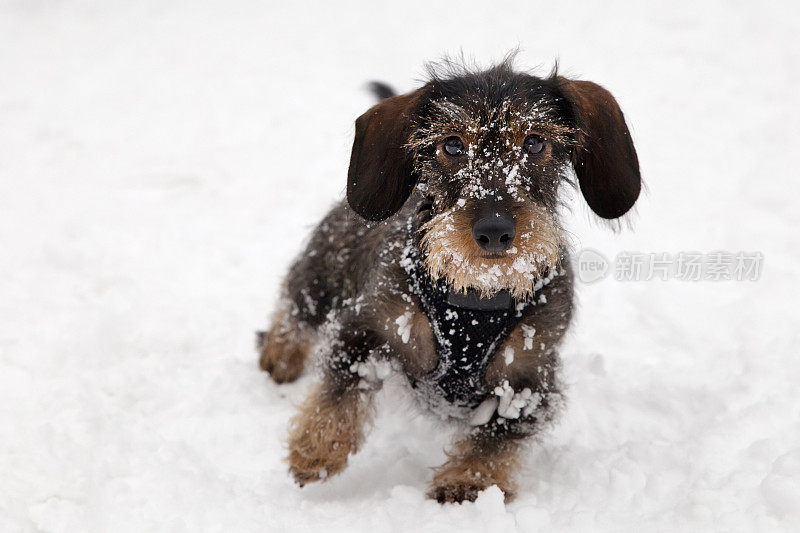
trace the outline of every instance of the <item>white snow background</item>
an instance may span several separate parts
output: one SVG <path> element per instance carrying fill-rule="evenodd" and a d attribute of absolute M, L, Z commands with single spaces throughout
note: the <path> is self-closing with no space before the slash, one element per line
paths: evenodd
<path fill-rule="evenodd" d="M 102 531 L 796 531 L 800 524 L 800 362 L 798 358 L 798 266 L 800 254 L 797 154 L 800 129 L 800 15 L 797 3 L 501 2 L 197 2 L 9 1 L 0 4 L 0 531 Z M 580 309 L 562 353 L 570 403 L 559 424 L 529 451 L 517 500 L 504 506 L 499 489 L 489 489 L 474 503 L 442 506 L 424 498 L 431 468 L 443 462 L 448 431 L 414 410 L 399 388 L 390 385 L 380 394 L 379 415 L 365 446 L 341 476 L 301 490 L 290 481 L 284 464 L 286 424 L 313 378 L 279 388 L 257 369 L 253 333 L 264 326 L 283 274 L 313 225 L 343 192 L 355 118 L 374 102 L 362 85 L 375 78 L 409 91 L 422 76 L 424 62 L 461 49 L 485 65 L 520 45 L 519 66 L 547 71 L 558 56 L 564 74 L 600 82 L 618 97 L 634 136 L 649 193 L 640 200 L 633 230 L 615 234 L 593 222 L 579 196 L 567 221 L 576 250 L 589 246 L 612 258 L 620 251 L 761 251 L 764 273 L 758 282 L 605 281 L 578 286 Z"/>

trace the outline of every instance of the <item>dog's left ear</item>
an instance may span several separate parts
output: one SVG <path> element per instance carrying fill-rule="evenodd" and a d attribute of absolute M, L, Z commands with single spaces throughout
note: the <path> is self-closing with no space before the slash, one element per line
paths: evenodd
<path fill-rule="evenodd" d="M 566 99 L 570 102 L 577 117 L 580 129 L 577 146 L 573 150 L 572 160 L 582 193 L 590 208 L 599 216 L 606 219 L 618 218 L 630 210 L 638 198 L 641 188 L 641 179 L 637 155 L 621 109 L 611 93 L 599 85 L 589 81 L 571 80 L 559 76 L 559 86 Z"/>
<path fill-rule="evenodd" d="M 413 174 L 413 160 L 407 146 L 413 127 L 412 116 L 422 100 L 423 88 L 408 94 L 387 98 L 356 119 L 355 134 L 348 173 L 347 200 L 352 209 L 365 219 L 375 221 L 386 219 L 400 209 L 413 190 L 416 180 Z"/>

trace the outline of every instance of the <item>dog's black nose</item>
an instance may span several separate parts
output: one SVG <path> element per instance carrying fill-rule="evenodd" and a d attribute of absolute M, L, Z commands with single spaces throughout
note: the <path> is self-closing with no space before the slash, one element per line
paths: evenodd
<path fill-rule="evenodd" d="M 513 242 L 515 234 L 515 226 L 514 221 L 509 215 L 496 212 L 490 212 L 477 218 L 473 224 L 473 237 L 481 248 L 488 252 L 497 253 L 502 252 L 510 248 Z"/>

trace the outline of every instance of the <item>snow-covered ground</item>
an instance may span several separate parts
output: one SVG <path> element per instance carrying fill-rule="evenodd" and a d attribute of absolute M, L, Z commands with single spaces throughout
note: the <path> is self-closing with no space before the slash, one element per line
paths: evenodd
<path fill-rule="evenodd" d="M 755 3 L 544 2 L 326 2 L 77 2 L 8 0 L 0 5 L 0 531 L 451 531 L 796 531 L 800 524 L 800 373 L 797 345 L 800 206 L 796 157 L 800 135 L 800 15 L 797 2 Z M 431 467 L 443 462 L 448 433 L 415 411 L 392 383 L 380 395 L 380 413 L 365 447 L 341 476 L 301 490 L 292 484 L 284 465 L 286 423 L 312 379 L 279 388 L 257 369 L 252 334 L 266 322 L 281 276 L 308 231 L 344 189 L 354 119 L 373 102 L 361 84 L 370 79 L 388 80 L 404 90 L 415 87 L 424 61 L 461 49 L 485 64 L 520 45 L 519 65 L 547 69 L 558 56 L 563 73 L 604 83 L 617 96 L 630 122 L 648 187 L 632 231 L 615 234 L 594 223 L 578 199 L 568 220 L 576 251 L 589 246 L 611 259 L 620 252 L 759 251 L 765 257 L 760 281 L 602 281 L 578 286 L 581 309 L 562 352 L 570 402 L 560 424 L 530 451 L 518 499 L 504 507 L 498 489 L 487 490 L 475 503 L 442 506 L 424 498 Z"/>

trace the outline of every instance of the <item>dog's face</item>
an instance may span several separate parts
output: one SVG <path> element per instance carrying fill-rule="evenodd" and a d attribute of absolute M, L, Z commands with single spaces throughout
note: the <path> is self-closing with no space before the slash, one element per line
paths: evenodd
<path fill-rule="evenodd" d="M 396 213 L 415 186 L 430 200 L 421 214 L 422 241 L 427 267 L 434 278 L 444 277 L 456 290 L 475 288 L 487 295 L 506 288 L 520 299 L 531 293 L 546 269 L 557 268 L 563 243 L 557 215 L 560 189 L 574 167 L 587 202 L 599 216 L 613 219 L 627 212 L 638 197 L 640 181 L 635 151 L 619 107 L 609 93 L 591 82 L 572 82 L 556 76 L 544 79 L 513 72 L 506 64 L 482 73 L 435 78 L 416 92 L 386 100 L 358 119 L 349 176 L 348 199 L 352 208 L 367 219 L 380 220 Z"/>
<path fill-rule="evenodd" d="M 571 111 L 547 86 L 534 78 L 521 76 L 493 85 L 479 78 L 439 82 L 435 96 L 421 113 L 410 144 L 414 154 L 414 170 L 419 184 L 431 199 L 429 218 L 422 227 L 427 266 L 434 278 L 443 277 L 458 291 L 472 286 L 487 295 L 504 288 L 520 298 L 531 292 L 545 269 L 557 267 L 562 242 L 556 214 L 559 187 L 568 174 L 568 159 L 575 132 Z"/>

